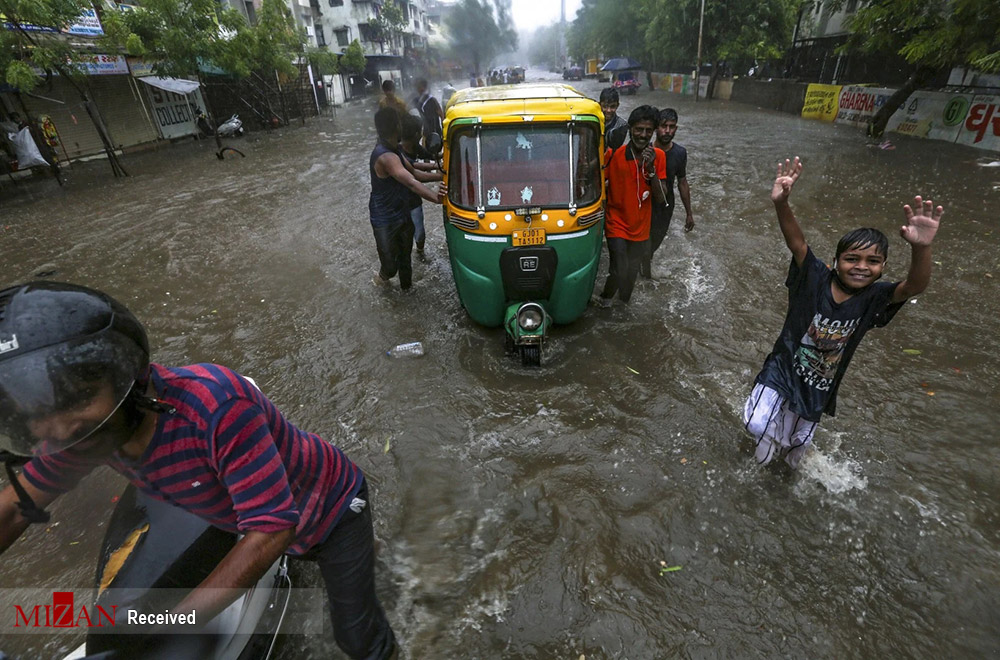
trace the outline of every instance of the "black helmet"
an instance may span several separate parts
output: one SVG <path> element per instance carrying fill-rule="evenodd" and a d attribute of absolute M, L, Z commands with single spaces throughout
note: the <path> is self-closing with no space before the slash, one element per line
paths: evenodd
<path fill-rule="evenodd" d="M 122 405 L 136 381 L 144 382 L 148 372 L 149 350 L 145 329 L 126 308 L 106 294 L 85 287 L 62 283 L 39 281 L 0 291 L 0 449 L 19 455 L 48 454 L 64 449 L 84 439 L 103 424 Z M 58 437 L 37 437 L 38 421 L 58 413 L 82 408 L 102 394 L 113 398 L 103 419 L 69 423 Z"/>

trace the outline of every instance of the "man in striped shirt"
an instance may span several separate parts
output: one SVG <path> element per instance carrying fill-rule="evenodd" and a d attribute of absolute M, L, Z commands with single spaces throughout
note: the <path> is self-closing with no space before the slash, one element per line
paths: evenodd
<path fill-rule="evenodd" d="M 147 495 L 187 510 L 219 528 L 243 535 L 215 570 L 174 609 L 196 612 L 206 622 L 257 581 L 283 553 L 316 560 L 328 590 L 336 642 L 350 657 L 380 660 L 394 655 L 395 638 L 374 591 L 374 543 L 366 482 L 360 470 L 336 447 L 293 426 L 254 384 L 228 368 L 205 363 L 176 369 L 149 363 L 145 331 L 127 310 L 108 296 L 80 286 L 40 283 L 0 292 L 0 335 L 17 337 L 7 355 L 0 353 L 0 449 L 34 455 L 17 480 L 35 505 L 43 507 L 70 489 L 99 464 L 109 465 Z M 6 549 L 30 524 L 13 487 L 9 485 L 0 494 L 0 552 Z M 66 365 L 53 375 L 53 364 Z M 56 317 L 72 308 L 73 316 Z M 31 387 L 48 377 L 44 387 Z"/>

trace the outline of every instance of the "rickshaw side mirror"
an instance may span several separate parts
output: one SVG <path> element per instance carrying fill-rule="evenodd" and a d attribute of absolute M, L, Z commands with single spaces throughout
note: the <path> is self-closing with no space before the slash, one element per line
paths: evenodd
<path fill-rule="evenodd" d="M 436 133 L 432 133 L 427 140 L 427 150 L 431 153 L 436 155 L 440 153 L 443 143 L 441 136 Z"/>

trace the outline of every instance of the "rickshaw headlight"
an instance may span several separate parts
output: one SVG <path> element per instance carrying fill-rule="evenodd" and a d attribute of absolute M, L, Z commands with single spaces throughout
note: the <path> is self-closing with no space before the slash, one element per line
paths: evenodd
<path fill-rule="evenodd" d="M 537 303 L 529 303 L 520 307 L 517 313 L 517 322 L 521 329 L 530 332 L 536 331 L 543 325 L 545 313 L 543 309 Z"/>

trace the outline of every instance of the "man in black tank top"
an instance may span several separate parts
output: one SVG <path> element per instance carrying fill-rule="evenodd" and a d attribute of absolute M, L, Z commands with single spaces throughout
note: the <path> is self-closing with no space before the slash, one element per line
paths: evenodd
<path fill-rule="evenodd" d="M 401 290 L 410 289 L 412 282 L 411 252 L 414 233 L 414 226 L 410 216 L 412 193 L 439 205 L 448 192 L 442 183 L 436 193 L 421 182 L 442 181 L 441 173 L 418 172 L 398 153 L 401 133 L 400 117 L 395 109 L 386 107 L 377 111 L 374 117 L 378 141 L 370 157 L 369 168 L 372 187 L 369 202 L 370 217 L 381 269 L 373 277 L 374 284 L 384 285 L 398 273 Z"/>

